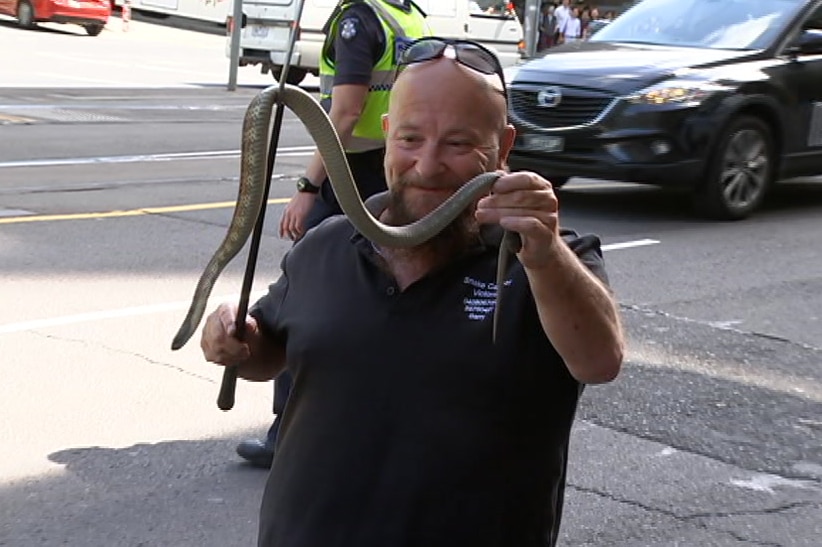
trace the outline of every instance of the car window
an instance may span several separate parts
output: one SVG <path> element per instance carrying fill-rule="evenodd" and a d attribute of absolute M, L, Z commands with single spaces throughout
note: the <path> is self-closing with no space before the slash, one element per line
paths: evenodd
<path fill-rule="evenodd" d="M 793 49 L 794 47 L 799 46 L 803 35 L 806 37 L 810 34 L 817 38 L 822 37 L 822 3 L 815 9 L 802 20 L 800 24 L 795 27 L 792 31 L 790 37 L 784 44 L 785 48 Z M 798 49 L 789 53 L 793 54 L 806 54 L 802 50 Z"/>
<path fill-rule="evenodd" d="M 645 0 L 638 3 L 592 37 L 591 41 L 612 41 L 690 47 L 703 47 L 719 49 L 761 49 L 767 47 L 776 37 L 784 26 L 804 4 L 804 0 Z"/>
<path fill-rule="evenodd" d="M 822 31 L 822 4 L 820 7 L 816 8 L 807 19 L 803 22 L 802 27 L 803 30 L 817 30 Z"/>
<path fill-rule="evenodd" d="M 469 4 L 469 10 L 472 16 L 488 16 L 506 19 L 512 19 L 516 17 L 516 13 L 510 3 L 506 1 L 496 0 L 467 0 Z"/>

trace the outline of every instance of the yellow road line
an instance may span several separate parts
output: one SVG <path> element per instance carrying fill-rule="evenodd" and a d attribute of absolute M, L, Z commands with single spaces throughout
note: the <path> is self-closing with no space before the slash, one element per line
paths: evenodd
<path fill-rule="evenodd" d="M 32 222 L 43 222 L 73 220 L 82 220 L 125 217 L 170 213 L 185 212 L 232 207 L 237 203 L 233 201 L 221 202 L 207 203 L 174 206 L 142 208 L 131 210 L 121 210 L 93 213 L 86 213 L 43 215 L 21 216 L 4 218 L 0 218 L 0 224 L 10 224 Z M 280 204 L 289 202 L 291 198 L 275 198 L 268 200 L 267 204 Z"/>

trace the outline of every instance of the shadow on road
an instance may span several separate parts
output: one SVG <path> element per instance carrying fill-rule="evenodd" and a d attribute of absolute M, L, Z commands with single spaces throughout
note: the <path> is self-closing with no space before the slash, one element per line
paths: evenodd
<path fill-rule="evenodd" d="M 578 212 L 595 215 L 598 219 L 616 221 L 624 220 L 639 221 L 646 224 L 671 223 L 703 224 L 711 221 L 696 216 L 692 209 L 689 192 L 678 190 L 639 185 L 628 185 L 605 188 L 598 186 L 589 188 L 583 183 L 572 183 L 559 191 L 560 207 Z M 816 211 L 822 213 L 822 182 L 796 179 L 776 184 L 761 208 L 750 219 L 762 219 L 787 214 Z"/>
<path fill-rule="evenodd" d="M 252 547 L 255 541 L 260 500 L 267 473 L 240 463 L 232 450 L 237 438 L 204 440 L 176 440 L 114 448 L 96 446 L 67 448 L 49 454 L 49 461 L 62 465 L 62 472 L 0 487 L 0 545 L 39 545 L 101 546 Z M 580 417 L 612 429 L 742 467 L 739 480 L 764 471 L 808 479 L 801 466 L 785 467 L 789 462 L 805 463 L 810 471 L 822 469 L 819 440 L 822 432 L 810 425 L 822 412 L 821 403 L 729 379 L 658 367 L 659 363 L 633 363 L 613 385 L 590 387 L 583 396 Z M 716 508 L 732 506 L 748 510 L 751 491 L 731 487 L 726 478 L 702 477 L 699 484 L 680 485 L 684 477 L 697 475 L 705 462 L 695 457 L 687 459 L 695 466 L 648 483 L 649 469 L 637 463 L 649 459 L 649 452 L 626 437 L 603 457 L 573 452 L 577 445 L 573 441 L 567 524 L 563 532 L 566 545 L 634 545 L 640 537 L 645 545 L 667 545 L 683 531 L 671 527 L 671 515 L 693 517 Z M 600 489 L 618 489 L 623 508 L 646 507 L 637 516 L 652 518 L 652 525 L 640 531 L 625 524 L 635 522 L 636 514 L 616 527 L 596 509 L 596 501 L 583 496 L 591 482 L 602 475 L 612 480 Z M 796 491 L 796 505 L 813 504 L 818 488 Z M 741 344 L 740 338 L 720 340 L 719 344 Z M 588 536 L 598 536 L 599 542 L 587 543 Z M 792 515 L 780 517 L 790 527 Z M 754 361 L 750 373 L 758 371 Z M 786 352 L 785 359 L 797 357 Z"/>
<path fill-rule="evenodd" d="M 267 473 L 240 462 L 234 451 L 235 439 L 216 439 L 203 441 L 173 440 L 154 444 L 142 443 L 123 448 L 83 447 L 60 450 L 49 455 L 49 460 L 63 466 L 63 473 L 0 487 L 0 514 L 4 523 L 0 530 L 0 545 L 144 546 L 155 545 L 202 547 L 251 546 L 255 544 L 260 499 Z"/>

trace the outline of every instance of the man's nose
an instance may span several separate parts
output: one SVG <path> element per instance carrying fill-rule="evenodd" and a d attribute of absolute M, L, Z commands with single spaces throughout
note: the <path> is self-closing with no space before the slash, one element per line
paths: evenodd
<path fill-rule="evenodd" d="M 423 180 L 430 179 L 440 174 L 445 168 L 442 160 L 440 148 L 434 143 L 426 143 L 426 145 L 420 148 L 416 159 L 415 168 L 419 175 Z"/>

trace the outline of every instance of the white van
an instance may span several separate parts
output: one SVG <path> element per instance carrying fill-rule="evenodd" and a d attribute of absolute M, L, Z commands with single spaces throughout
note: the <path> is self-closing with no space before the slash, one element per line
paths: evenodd
<path fill-rule="evenodd" d="M 427 14 L 427 21 L 434 34 L 438 36 L 476 40 L 497 54 L 503 67 L 513 66 L 522 56 L 523 29 L 515 15 L 504 7 L 508 4 L 490 0 L 416 0 L 417 5 Z M 297 11 L 297 0 L 243 0 L 243 19 L 241 23 L 240 54 L 240 66 L 260 64 L 262 73 L 270 72 L 278 80 L 287 53 L 290 28 Z M 323 27 L 339 0 L 305 0 L 303 11 L 297 28 L 298 34 L 287 78 L 288 83 L 296 85 L 309 73 L 318 74 L 320 53 L 324 38 Z M 230 39 L 235 27 L 231 17 L 233 7 L 229 7 L 227 26 L 226 56 L 230 56 Z"/>

